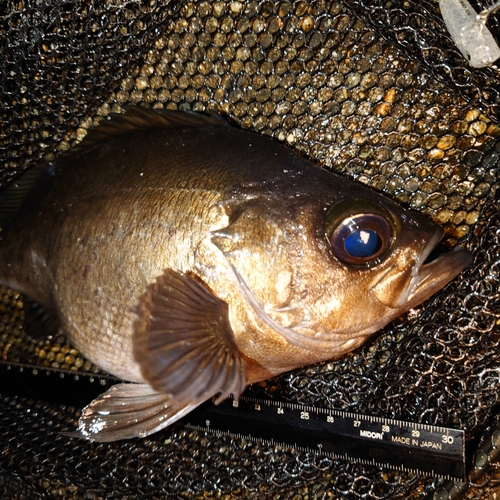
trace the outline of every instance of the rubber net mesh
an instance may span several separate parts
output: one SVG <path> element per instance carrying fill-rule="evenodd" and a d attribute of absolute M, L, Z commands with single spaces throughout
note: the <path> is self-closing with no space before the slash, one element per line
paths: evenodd
<path fill-rule="evenodd" d="M 447 243 L 467 245 L 475 255 L 474 265 L 432 299 L 387 327 L 359 350 L 336 361 L 294 371 L 248 390 L 254 393 L 278 396 L 292 402 L 465 429 L 472 453 L 471 484 L 452 484 L 442 480 L 354 464 L 314 454 L 186 429 L 180 424 L 148 439 L 102 445 L 69 439 L 59 433 L 74 428 L 79 409 L 6 393 L 0 400 L 0 492 L 4 498 L 293 498 L 402 499 L 495 498 L 498 475 L 500 360 L 497 347 L 500 336 L 500 201 L 495 195 L 500 153 L 500 71 L 495 68 L 471 69 L 447 34 L 436 2 L 427 0 L 292 1 L 235 1 L 189 2 L 106 0 L 8 0 L 0 6 L 0 186 L 4 186 L 30 166 L 73 146 L 103 117 L 128 105 L 187 110 L 216 110 L 239 126 L 269 135 L 318 164 L 381 190 L 405 205 L 425 213 L 446 229 Z M 70 370 L 105 377 L 61 337 L 34 343 L 23 334 L 22 296 L 2 287 L 0 306 L 0 362 Z M 492 16 L 487 27 L 500 40 L 499 18 Z"/>

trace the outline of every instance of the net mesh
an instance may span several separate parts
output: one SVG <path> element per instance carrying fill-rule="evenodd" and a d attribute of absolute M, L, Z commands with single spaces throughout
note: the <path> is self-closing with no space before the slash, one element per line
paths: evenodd
<path fill-rule="evenodd" d="M 0 9 L 1 52 L 0 57 L 0 186 L 4 186 L 28 167 L 71 147 L 105 116 L 130 104 L 169 109 L 215 110 L 241 126 L 275 138 L 316 163 L 385 192 L 398 201 L 428 215 L 445 229 L 448 244 L 467 244 L 476 257 L 474 265 L 432 299 L 390 325 L 359 350 L 338 360 L 291 372 L 248 389 L 255 394 L 277 395 L 292 402 L 465 429 L 473 457 L 470 467 L 473 483 L 456 485 L 411 474 L 358 465 L 318 455 L 185 429 L 180 425 L 143 440 L 105 444 L 76 442 L 58 434 L 75 426 L 79 409 L 5 394 L 0 401 L 1 442 L 0 491 L 7 498 L 299 498 L 405 499 L 494 498 L 498 473 L 500 364 L 496 350 L 500 334 L 500 227 L 497 189 L 500 148 L 498 68 L 471 69 L 449 38 L 434 1 L 349 1 L 277 2 L 263 1 L 171 2 L 170 1 L 6 1 Z M 73 370 L 77 374 L 104 375 L 61 337 L 34 343 L 23 334 L 22 296 L 1 288 L 0 354 L 3 361 L 32 366 Z M 487 27 L 500 40 L 499 19 L 492 16 Z M 478 11 L 486 5 L 471 2 Z"/>

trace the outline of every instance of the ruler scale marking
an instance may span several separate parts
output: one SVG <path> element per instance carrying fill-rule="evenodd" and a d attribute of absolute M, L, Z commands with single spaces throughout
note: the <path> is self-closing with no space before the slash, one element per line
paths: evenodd
<path fill-rule="evenodd" d="M 336 409 L 320 408 L 272 399 L 243 395 L 238 402 L 228 399 L 216 406 L 211 401 L 203 405 L 182 419 L 181 423 L 200 430 L 234 436 L 254 442 L 288 447 L 321 454 L 332 458 L 412 472 L 461 481 L 466 480 L 465 440 L 464 431 L 445 427 L 408 422 L 376 416 L 362 415 Z M 0 361 L 0 387 L 13 394 L 26 395 L 44 401 L 83 407 L 109 387 L 120 381 L 112 377 L 99 374 L 84 374 L 66 370 L 36 367 Z"/>
<path fill-rule="evenodd" d="M 351 461 L 372 461 L 376 464 L 409 471 L 417 469 L 422 473 L 440 477 L 465 480 L 464 432 L 460 430 L 388 419 L 381 417 L 359 415 L 338 410 L 332 411 L 284 402 L 243 396 L 235 408 L 230 400 L 222 403 L 218 406 L 205 406 L 199 411 L 185 416 L 184 421 L 208 431 L 204 423 L 208 419 L 210 423 L 210 430 L 217 428 L 229 434 L 234 434 L 244 426 L 248 431 L 244 434 L 258 437 L 268 443 L 273 436 L 276 442 L 282 442 L 286 445 L 326 454 L 347 455 Z M 283 413 L 276 412 L 276 408 L 283 408 Z"/>

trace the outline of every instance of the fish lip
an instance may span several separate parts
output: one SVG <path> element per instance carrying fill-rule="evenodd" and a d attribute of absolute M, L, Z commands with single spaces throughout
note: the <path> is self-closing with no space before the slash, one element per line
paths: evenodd
<path fill-rule="evenodd" d="M 412 281 L 408 289 L 408 293 L 402 302 L 406 302 L 408 308 L 414 307 L 428 298 L 444 286 L 473 263 L 473 255 L 467 250 L 459 246 L 455 247 L 449 251 L 445 251 L 429 262 L 426 262 L 431 253 L 435 250 L 442 238 L 444 233 L 442 229 L 438 228 L 433 234 L 423 249 L 416 264 L 412 270 Z"/>
<path fill-rule="evenodd" d="M 437 227 L 433 234 L 427 243 L 424 247 L 420 255 L 416 264 L 412 270 L 412 276 L 418 276 L 420 273 L 422 268 L 429 264 L 425 264 L 426 260 L 435 249 L 443 237 L 444 233 L 443 229 L 441 227 Z"/>

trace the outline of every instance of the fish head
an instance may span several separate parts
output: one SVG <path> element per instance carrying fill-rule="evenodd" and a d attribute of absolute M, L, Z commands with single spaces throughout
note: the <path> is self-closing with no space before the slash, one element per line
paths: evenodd
<path fill-rule="evenodd" d="M 444 230 L 421 214 L 405 209 L 384 196 L 356 184 L 349 183 L 349 187 L 331 194 L 327 187 L 314 196 L 307 192 L 266 195 L 255 197 L 230 209 L 229 224 L 223 229 L 213 233 L 212 242 L 224 253 L 248 305 L 261 322 L 271 328 L 293 346 L 316 353 L 308 359 L 316 361 L 335 358 L 357 347 L 383 326 L 431 296 L 471 263 L 471 254 L 460 248 L 437 255 L 436 251 Z"/>
<path fill-rule="evenodd" d="M 375 193 L 369 197 L 355 197 L 331 206 L 325 218 L 325 235 L 331 250 L 331 261 L 338 275 L 342 275 L 344 292 L 336 291 L 341 297 L 343 318 L 339 331 L 350 332 L 350 335 L 371 335 L 397 317 L 423 302 L 439 290 L 471 263 L 472 258 L 469 252 L 460 248 L 449 251 L 440 251 L 439 245 L 444 233 L 442 228 L 417 212 L 408 210 Z M 357 293 L 348 292 L 349 283 L 357 285 Z M 329 331 L 335 331 L 335 320 L 331 321 Z"/>

